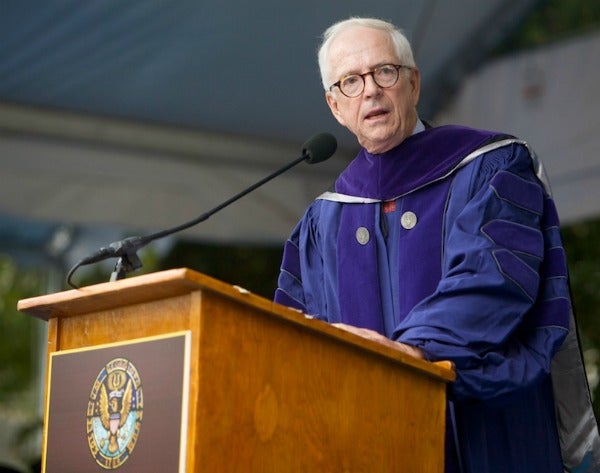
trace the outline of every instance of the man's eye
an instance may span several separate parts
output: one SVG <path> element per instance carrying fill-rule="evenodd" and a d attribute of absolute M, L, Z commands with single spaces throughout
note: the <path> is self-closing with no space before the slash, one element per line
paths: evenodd
<path fill-rule="evenodd" d="M 379 68 L 377 71 L 377 75 L 382 77 L 386 77 L 395 75 L 395 68 L 387 66 L 386 66 Z"/>
<path fill-rule="evenodd" d="M 351 86 L 356 84 L 359 80 L 359 76 L 356 75 L 352 75 L 345 78 L 344 78 L 342 82 L 343 82 L 344 86 Z"/>

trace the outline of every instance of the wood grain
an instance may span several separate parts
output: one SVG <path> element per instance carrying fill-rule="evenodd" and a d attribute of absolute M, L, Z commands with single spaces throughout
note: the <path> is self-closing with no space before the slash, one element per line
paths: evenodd
<path fill-rule="evenodd" d="M 23 312 L 50 322 L 48 352 L 79 348 L 185 330 L 192 332 L 187 471 L 328 472 L 443 472 L 446 384 L 456 379 L 450 362 L 431 363 L 411 357 L 395 349 L 347 332 L 196 272 L 183 268 L 22 300 L 17 307 Z"/>

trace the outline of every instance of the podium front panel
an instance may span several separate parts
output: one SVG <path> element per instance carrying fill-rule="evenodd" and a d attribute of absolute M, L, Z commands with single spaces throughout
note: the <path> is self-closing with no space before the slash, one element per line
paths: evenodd
<path fill-rule="evenodd" d="M 89 348 L 63 351 L 52 354 L 50 362 L 49 389 L 46 423 L 47 430 L 43 470 L 47 473 L 78 473 L 86 471 L 117 471 L 121 472 L 158 471 L 184 472 L 185 468 L 187 433 L 187 413 L 189 382 L 190 332 L 179 333 Z"/>

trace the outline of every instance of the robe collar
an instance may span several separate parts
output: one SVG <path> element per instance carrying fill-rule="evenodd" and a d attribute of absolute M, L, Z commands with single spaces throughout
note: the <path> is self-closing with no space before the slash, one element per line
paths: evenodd
<path fill-rule="evenodd" d="M 364 148 L 340 175 L 335 183 L 335 193 L 384 201 L 394 199 L 409 193 L 441 178 L 452 172 L 465 156 L 487 144 L 508 137 L 508 135 L 489 131 L 451 125 L 427 129 L 410 136 L 395 148 L 380 154 L 370 154 Z"/>

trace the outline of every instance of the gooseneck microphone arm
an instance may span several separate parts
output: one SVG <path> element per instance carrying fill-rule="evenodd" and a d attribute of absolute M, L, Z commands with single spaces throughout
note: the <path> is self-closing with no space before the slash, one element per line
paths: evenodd
<path fill-rule="evenodd" d="M 67 284 L 75 289 L 79 288 L 72 283 L 72 276 L 79 267 L 114 257 L 119 258 L 110 279 L 112 281 L 124 278 L 128 272 L 142 268 L 142 263 L 137 254 L 138 251 L 153 241 L 187 229 L 204 221 L 216 213 L 303 161 L 313 164 L 324 161 L 333 155 L 337 147 L 336 139 L 330 133 L 321 133 L 314 136 L 305 142 L 302 148 L 301 156 L 210 210 L 194 219 L 183 224 L 164 230 L 144 236 L 135 236 L 126 238 L 101 248 L 92 254 L 82 259 L 71 268 L 67 276 Z"/>

